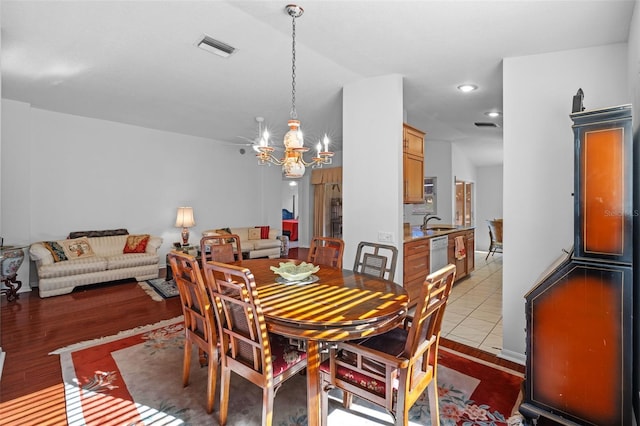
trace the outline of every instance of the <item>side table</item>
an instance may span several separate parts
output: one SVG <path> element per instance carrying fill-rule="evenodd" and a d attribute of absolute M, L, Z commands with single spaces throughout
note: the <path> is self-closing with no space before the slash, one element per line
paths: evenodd
<path fill-rule="evenodd" d="M 194 255 L 195 252 L 196 261 L 201 262 L 202 258 L 199 246 L 183 246 L 179 248 L 175 248 L 171 251 L 176 251 Z M 166 259 L 166 269 L 165 280 L 168 281 L 173 279 L 173 274 L 172 269 L 170 265 L 169 258 L 169 254 L 167 254 Z"/>
<path fill-rule="evenodd" d="M 17 279 L 17 272 L 24 260 L 24 249 L 28 245 L 9 245 L 9 246 L 0 246 L 0 282 L 7 288 L 0 288 L 0 294 L 6 294 L 8 302 L 12 302 L 19 298 L 18 290 L 22 287 L 22 282 Z"/>

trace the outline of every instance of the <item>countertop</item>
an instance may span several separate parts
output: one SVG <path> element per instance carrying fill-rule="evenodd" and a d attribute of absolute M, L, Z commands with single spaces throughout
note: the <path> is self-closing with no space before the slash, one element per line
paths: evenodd
<path fill-rule="evenodd" d="M 409 228 L 405 228 L 404 237 L 404 243 L 410 242 L 423 239 L 430 239 L 430 238 L 442 236 L 457 232 L 475 229 L 475 226 L 460 226 L 445 224 L 434 224 L 436 223 L 430 225 L 426 231 L 423 231 L 419 225 L 413 226 Z"/>

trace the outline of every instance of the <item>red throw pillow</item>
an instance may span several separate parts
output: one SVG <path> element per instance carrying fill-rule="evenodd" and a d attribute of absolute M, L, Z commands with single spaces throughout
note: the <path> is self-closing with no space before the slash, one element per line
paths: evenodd
<path fill-rule="evenodd" d="M 256 228 L 260 228 L 260 235 L 261 239 L 268 239 L 269 237 L 269 231 L 270 227 L 268 226 L 256 226 Z"/>
<path fill-rule="evenodd" d="M 150 235 L 146 234 L 141 235 L 129 235 L 125 244 L 123 251 L 123 253 L 146 253 L 146 247 L 149 241 Z"/>

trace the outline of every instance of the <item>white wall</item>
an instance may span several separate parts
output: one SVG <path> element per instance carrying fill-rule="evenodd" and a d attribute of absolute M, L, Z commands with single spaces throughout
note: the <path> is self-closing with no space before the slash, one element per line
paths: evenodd
<path fill-rule="evenodd" d="M 345 242 L 344 267 L 350 270 L 355 255 L 357 244 L 362 241 L 378 242 L 378 231 L 391 233 L 394 240 L 390 243 L 399 248 L 401 260 L 403 247 L 402 214 L 402 151 L 403 99 L 402 94 L 403 84 L 401 75 L 390 75 L 362 80 L 345 86 L 343 90 L 343 179 L 343 238 Z M 402 282 L 402 262 L 398 262 L 395 282 Z"/>
<path fill-rule="evenodd" d="M 3 99 L 3 152 L 12 152 L 11 163 L 20 166 L 20 174 L 11 174 L 3 167 L 3 180 L 19 176 L 20 190 L 2 192 L 3 217 L 2 228 L 23 230 L 15 237 L 27 242 L 65 238 L 70 231 L 125 227 L 132 233 L 149 233 L 162 236 L 161 261 L 163 266 L 172 242 L 180 240 L 180 229 L 174 227 L 176 207 L 186 205 L 193 206 L 196 224 L 191 230 L 190 243 L 198 243 L 202 230 L 221 227 L 269 225 L 281 229 L 281 172 L 279 167 L 258 166 L 253 155 L 241 155 L 236 147 L 205 139 L 112 122 L 40 110 L 18 102 Z M 9 214 L 10 206 L 21 206 L 19 215 Z M 22 146 L 30 146 L 30 151 L 26 153 Z"/>
<path fill-rule="evenodd" d="M 525 347 L 525 319 L 524 296 L 545 269 L 561 254 L 561 250 L 570 248 L 573 242 L 573 138 L 570 117 L 572 97 L 580 87 L 584 90 L 586 109 L 594 109 L 629 103 L 631 99 L 627 87 L 627 48 L 626 43 L 599 47 L 504 59 L 503 71 L 504 145 L 504 215 L 503 296 L 503 357 L 524 359 Z"/>
<path fill-rule="evenodd" d="M 29 181 L 31 173 L 31 167 L 28 161 L 22 161 L 30 156 L 30 144 L 33 129 L 28 112 L 30 108 L 26 104 L 15 102 L 6 103 L 2 101 L 2 143 L 0 150 L 2 152 L 0 172 L 1 180 L 0 194 L 1 201 L 0 228 L 5 245 L 26 244 L 30 243 L 30 222 L 25 219 L 25 213 L 31 209 Z M 30 271 L 27 250 L 25 249 L 25 260 L 18 271 L 18 280 L 22 281 L 21 291 L 29 291 Z M 13 140 L 21 140 L 19 144 L 9 142 Z"/>
<path fill-rule="evenodd" d="M 478 167 L 476 170 L 476 177 L 477 181 L 475 186 L 476 194 L 476 227 L 475 238 L 476 250 L 488 251 L 490 241 L 488 227 L 485 221 L 503 217 L 503 165 L 496 166 Z"/>

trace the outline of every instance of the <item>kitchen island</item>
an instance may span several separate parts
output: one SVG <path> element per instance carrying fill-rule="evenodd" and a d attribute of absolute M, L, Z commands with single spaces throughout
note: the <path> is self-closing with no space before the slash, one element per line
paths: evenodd
<path fill-rule="evenodd" d="M 475 268 L 474 260 L 475 240 L 475 227 L 435 224 L 423 231 L 420 226 L 416 226 L 405 228 L 404 237 L 404 254 L 403 267 L 404 271 L 403 286 L 409 294 L 410 306 L 419 293 L 426 276 L 430 273 L 432 269 L 441 267 L 448 263 L 456 265 L 456 281 L 469 275 Z M 446 259 L 443 255 L 446 246 Z"/>

